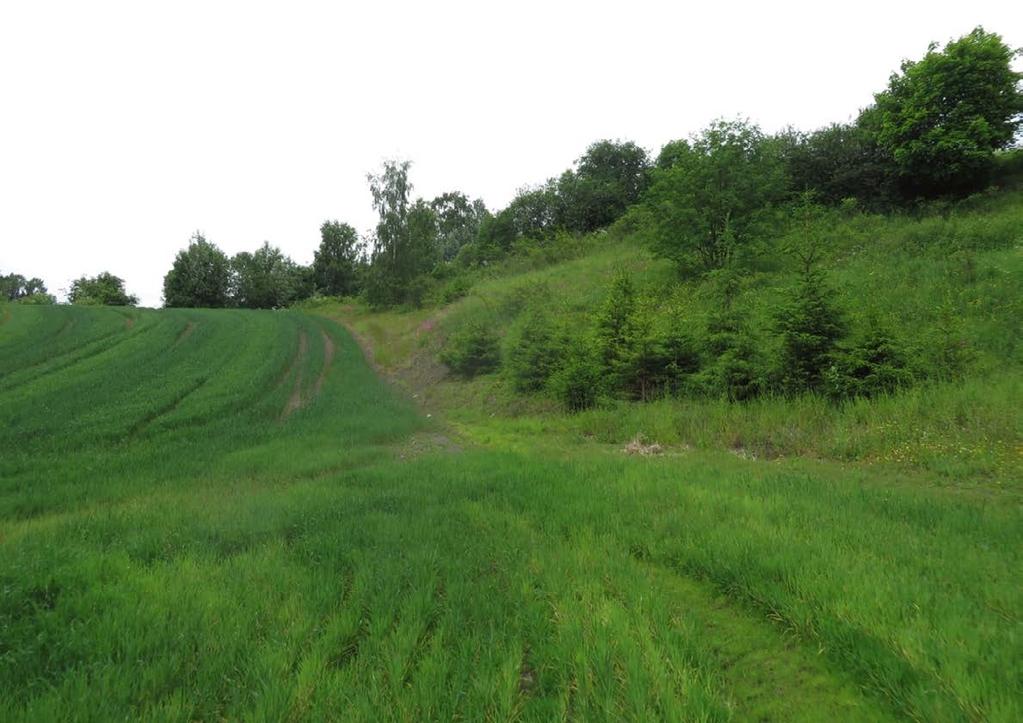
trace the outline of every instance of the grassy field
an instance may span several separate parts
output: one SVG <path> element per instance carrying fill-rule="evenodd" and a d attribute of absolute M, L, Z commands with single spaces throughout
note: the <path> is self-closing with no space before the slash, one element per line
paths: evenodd
<path fill-rule="evenodd" d="M 375 375 L 351 337 L 331 320 L 292 312 L 160 311 L 8 306 L 0 312 L 0 720 L 817 720 L 1018 720 L 1023 714 L 1021 511 L 1017 494 L 993 482 L 969 488 L 922 483 L 898 468 L 850 466 L 803 459 L 751 460 L 711 446 L 652 457 L 628 457 L 596 435 L 562 444 L 565 428 L 520 430 L 426 417 Z M 429 322 L 427 313 L 389 324 Z"/>

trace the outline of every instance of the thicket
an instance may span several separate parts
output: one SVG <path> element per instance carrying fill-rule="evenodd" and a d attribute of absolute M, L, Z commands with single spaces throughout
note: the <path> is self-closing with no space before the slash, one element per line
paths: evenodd
<path fill-rule="evenodd" d="M 28 304 L 55 304 L 55 298 L 49 294 L 43 280 L 36 277 L 29 278 L 17 273 L 0 274 L 0 300 Z"/>

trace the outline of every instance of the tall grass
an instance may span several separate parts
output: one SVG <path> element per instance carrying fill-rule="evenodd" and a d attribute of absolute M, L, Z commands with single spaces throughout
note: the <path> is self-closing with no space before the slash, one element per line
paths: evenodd
<path fill-rule="evenodd" d="M 545 453 L 477 449 L 398 459 L 403 438 L 429 426 L 371 372 L 351 338 L 329 321 L 292 313 L 143 311 L 115 346 L 26 377 L 0 392 L 0 718 L 6 720 L 112 719 L 577 720 L 883 720 L 888 718 L 1017 720 L 1022 713 L 1018 648 L 1021 558 L 1019 507 L 1004 496 L 952 495 L 890 481 L 882 472 L 774 465 L 697 452 L 640 460 L 597 451 Z M 0 344 L 10 360 L 3 379 L 16 380 L 19 358 L 41 359 L 27 335 L 8 338 L 0 325 Z M 60 328 L 46 316 L 65 311 L 15 308 L 10 323 Z M 326 365 L 324 332 L 338 348 L 317 395 L 315 385 Z M 298 388 L 303 404 L 287 417 L 280 414 Z M 107 310 L 91 310 L 98 334 Z M 598 411 L 572 423 L 598 425 Z"/>

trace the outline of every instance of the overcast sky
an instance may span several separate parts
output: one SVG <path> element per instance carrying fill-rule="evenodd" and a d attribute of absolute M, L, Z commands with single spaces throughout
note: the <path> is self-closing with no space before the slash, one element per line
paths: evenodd
<path fill-rule="evenodd" d="M 655 153 L 668 140 L 689 135 L 717 117 L 748 116 L 770 132 L 790 124 L 805 130 L 848 119 L 871 100 L 903 58 L 919 58 L 932 40 L 943 43 L 981 25 L 1023 46 L 1023 3 L 1009 0 L 810 2 L 481 2 L 139 2 L 11 0 L 0 3 L 0 271 L 42 277 L 57 294 L 76 276 L 108 270 L 122 277 L 145 305 L 160 305 L 163 275 L 196 228 L 230 254 L 271 241 L 300 263 L 310 263 L 323 219 L 338 218 L 366 231 L 374 222 L 365 176 L 387 158 L 410 158 L 415 192 L 426 197 L 458 189 L 499 209 L 519 187 L 561 173 L 597 138 L 632 139 Z"/>

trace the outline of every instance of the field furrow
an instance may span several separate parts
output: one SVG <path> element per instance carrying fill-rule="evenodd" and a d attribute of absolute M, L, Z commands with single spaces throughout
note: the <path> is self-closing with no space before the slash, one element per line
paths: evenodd
<path fill-rule="evenodd" d="M 75 351 L 58 335 L 68 317 L 12 306 L 5 327 L 16 330 L 38 318 L 49 349 L 32 351 L 18 339 L 0 357 L 21 360 L 34 375 L 7 366 L 16 384 L 0 390 L 0 713 L 0 720 L 114 719 L 236 720 L 865 720 L 1017 720 L 1021 714 L 1020 509 L 1002 496 L 955 495 L 833 467 L 761 462 L 698 452 L 642 459 L 595 446 L 567 456 L 477 444 L 415 446 L 415 441 L 447 435 L 374 374 L 350 335 L 332 322 L 292 312 L 140 310 L 129 330 L 122 315 L 75 309 Z"/>

